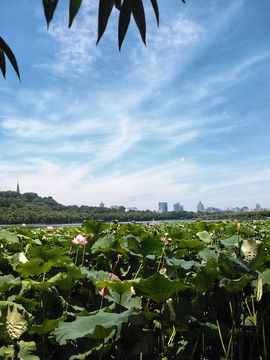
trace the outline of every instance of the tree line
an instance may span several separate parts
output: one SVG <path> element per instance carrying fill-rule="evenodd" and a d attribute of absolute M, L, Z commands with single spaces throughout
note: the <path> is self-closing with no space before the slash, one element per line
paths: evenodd
<path fill-rule="evenodd" d="M 80 206 L 74 205 L 65 206 L 54 200 L 51 196 L 47 197 L 40 197 L 38 194 L 31 192 L 21 194 L 14 191 L 0 191 L 0 224 L 19 224 L 23 223 L 32 224 L 43 223 L 45 224 L 80 223 L 86 220 L 110 221 L 117 220 L 122 222 L 141 221 L 152 221 L 152 219 L 159 220 L 186 219 L 192 219 L 196 217 L 195 213 L 186 211 L 178 212 L 157 213 L 149 210 L 142 211 L 126 210 L 125 206 L 121 206 L 117 209 L 104 207 L 88 206 L 84 205 Z"/>

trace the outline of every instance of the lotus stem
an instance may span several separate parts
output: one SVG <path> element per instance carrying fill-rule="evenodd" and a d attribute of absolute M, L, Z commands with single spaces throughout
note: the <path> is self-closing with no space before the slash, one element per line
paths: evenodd
<path fill-rule="evenodd" d="M 85 246 L 87 245 L 84 245 L 83 251 L 82 264 L 81 266 L 83 267 L 84 260 L 85 252 Z"/>
<path fill-rule="evenodd" d="M 79 247 L 78 245 L 77 249 L 75 261 L 75 265 L 76 267 L 78 257 Z"/>

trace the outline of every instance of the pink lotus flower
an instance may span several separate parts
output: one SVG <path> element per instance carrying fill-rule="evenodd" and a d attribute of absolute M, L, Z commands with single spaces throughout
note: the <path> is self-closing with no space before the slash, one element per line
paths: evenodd
<path fill-rule="evenodd" d="M 88 237 L 84 237 L 81 234 L 77 235 L 74 239 L 73 237 L 72 243 L 76 245 L 86 245 L 88 243 L 87 238 Z"/>
<path fill-rule="evenodd" d="M 106 287 L 105 285 L 99 292 L 99 293 L 101 296 L 105 296 L 108 292 L 107 288 Z"/>
<path fill-rule="evenodd" d="M 25 227 L 27 225 L 24 223 L 22 223 L 22 226 Z"/>
<path fill-rule="evenodd" d="M 52 226 L 48 226 L 47 225 L 46 230 L 50 231 L 54 230 L 54 227 Z"/>

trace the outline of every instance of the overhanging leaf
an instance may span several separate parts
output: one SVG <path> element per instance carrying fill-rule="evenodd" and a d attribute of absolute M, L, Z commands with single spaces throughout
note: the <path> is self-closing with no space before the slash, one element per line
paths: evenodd
<path fill-rule="evenodd" d="M 69 28 L 70 28 L 72 24 L 74 19 L 78 12 L 82 2 L 82 0 L 70 0 L 69 15 Z"/>
<path fill-rule="evenodd" d="M 139 30 L 142 40 L 144 43 L 145 45 L 146 30 L 146 26 L 144 9 L 143 5 L 142 0 L 129 0 L 131 11 L 133 15 L 135 21 Z"/>
<path fill-rule="evenodd" d="M 114 0 L 100 0 L 99 5 L 98 24 L 98 34 L 97 45 L 105 30 L 111 13 L 114 5 Z"/>
<path fill-rule="evenodd" d="M 151 0 L 152 5 L 155 12 L 156 17 L 157 21 L 157 25 L 159 26 L 159 12 L 158 5 L 156 0 Z"/>
<path fill-rule="evenodd" d="M 119 15 L 118 34 L 118 38 L 119 50 L 121 50 L 121 47 L 127 31 L 130 21 L 131 14 L 131 10 L 129 0 L 124 0 L 122 6 L 121 5 L 121 10 Z"/>
<path fill-rule="evenodd" d="M 47 26 L 49 29 L 49 24 L 53 17 L 54 13 L 55 10 L 58 2 L 58 0 L 43 0 L 43 4 L 45 16 L 47 22 Z"/>
<path fill-rule="evenodd" d="M 0 37 L 0 67 L 2 71 L 4 78 L 5 76 L 5 70 L 6 72 L 5 63 L 5 59 L 4 54 L 6 54 L 14 69 L 17 74 L 18 78 L 20 79 L 19 69 L 17 63 L 16 59 L 12 51 L 5 41 Z"/>

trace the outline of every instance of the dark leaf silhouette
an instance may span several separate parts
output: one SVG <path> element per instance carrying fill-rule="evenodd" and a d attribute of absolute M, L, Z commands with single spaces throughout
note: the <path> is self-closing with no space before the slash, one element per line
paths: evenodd
<path fill-rule="evenodd" d="M 100 0 L 99 5 L 98 27 L 98 34 L 97 45 L 105 30 L 112 10 L 115 3 L 115 1 L 113 0 Z"/>
<path fill-rule="evenodd" d="M 17 74 L 20 80 L 20 76 L 18 67 L 16 59 L 12 51 L 5 41 L 0 37 L 0 67 L 4 77 L 5 77 L 6 70 L 5 55 L 7 56 Z"/>
<path fill-rule="evenodd" d="M 130 22 L 131 12 L 130 4 L 128 0 L 124 0 L 123 4 L 122 5 L 119 17 L 118 34 L 118 38 L 119 50 L 121 50 L 121 47 L 124 39 Z"/>
<path fill-rule="evenodd" d="M 79 10 L 82 2 L 82 0 L 70 0 L 69 15 L 69 28 L 70 28 L 73 22 L 73 21 Z"/>
<path fill-rule="evenodd" d="M 43 0 L 43 4 L 45 16 L 46 18 L 47 26 L 49 29 L 49 24 L 53 17 L 54 13 L 55 10 L 58 3 L 58 0 Z"/>

